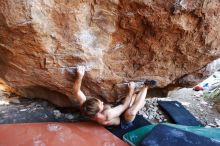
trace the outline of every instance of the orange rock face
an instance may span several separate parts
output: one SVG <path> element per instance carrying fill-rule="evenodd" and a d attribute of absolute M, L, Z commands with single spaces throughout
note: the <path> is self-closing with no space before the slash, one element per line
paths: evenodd
<path fill-rule="evenodd" d="M 88 96 L 101 97 L 109 101 L 114 101 L 122 96 L 125 90 L 125 85 L 121 83 L 131 80 L 155 79 L 159 81 L 158 86 L 162 88 L 176 81 L 186 75 L 197 71 L 213 60 L 220 57 L 220 4 L 218 0 L 193 1 L 191 0 L 170 0 L 166 1 L 160 0 L 89 0 L 82 1 L 54 0 L 20 0 L 19 2 L 12 0 L 3 0 L 0 5 L 0 78 L 10 86 L 23 96 L 45 98 L 61 106 L 68 106 L 72 104 L 69 100 L 72 96 L 71 88 L 75 70 L 77 65 L 85 65 L 87 70 L 83 83 L 82 89 Z"/>

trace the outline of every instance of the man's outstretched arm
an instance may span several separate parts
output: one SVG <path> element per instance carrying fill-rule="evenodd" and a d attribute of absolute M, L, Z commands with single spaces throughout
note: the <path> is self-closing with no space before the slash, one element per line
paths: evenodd
<path fill-rule="evenodd" d="M 82 92 L 80 88 L 81 88 L 82 80 L 85 73 L 85 68 L 84 66 L 80 66 L 78 67 L 77 68 L 77 73 L 76 78 L 73 85 L 73 94 L 75 99 L 72 100 L 76 101 L 75 100 L 81 105 L 86 101 L 86 97 L 83 92 Z"/>
<path fill-rule="evenodd" d="M 128 85 L 129 89 L 129 92 L 125 99 L 124 103 L 108 110 L 106 111 L 107 119 L 110 120 L 114 118 L 118 117 L 128 108 L 131 101 L 132 97 L 134 93 L 135 84 L 134 82 L 130 82 Z"/>

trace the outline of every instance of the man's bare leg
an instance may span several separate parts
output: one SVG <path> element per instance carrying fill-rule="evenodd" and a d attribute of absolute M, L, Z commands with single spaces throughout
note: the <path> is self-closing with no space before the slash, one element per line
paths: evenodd
<path fill-rule="evenodd" d="M 80 106 L 81 105 L 85 102 L 86 98 L 86 97 L 83 92 L 82 92 L 80 88 L 81 88 L 82 80 L 85 73 L 85 67 L 83 66 L 79 66 L 78 68 L 77 66 L 77 71 L 76 80 L 74 81 L 73 88 L 73 93 L 74 96 L 73 99 L 74 102 L 76 98 L 77 102 L 79 102 Z"/>
<path fill-rule="evenodd" d="M 148 87 L 146 85 L 145 88 L 144 86 L 136 96 L 135 100 L 132 106 L 125 111 L 124 115 L 124 119 L 128 122 L 130 122 L 134 120 L 138 111 L 143 107 L 144 107 L 145 103 L 145 98 L 147 94 Z"/>

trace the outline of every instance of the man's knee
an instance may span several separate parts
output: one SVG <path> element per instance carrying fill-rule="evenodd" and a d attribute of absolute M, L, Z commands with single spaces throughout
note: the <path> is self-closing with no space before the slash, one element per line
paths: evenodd
<path fill-rule="evenodd" d="M 142 108 L 145 106 L 146 102 L 145 99 L 142 103 L 141 109 Z"/>

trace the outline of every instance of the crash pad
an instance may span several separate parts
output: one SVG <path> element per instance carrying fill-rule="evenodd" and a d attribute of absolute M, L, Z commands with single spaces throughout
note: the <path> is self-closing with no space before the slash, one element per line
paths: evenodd
<path fill-rule="evenodd" d="M 199 135 L 186 131 L 169 126 L 160 124 L 153 128 L 149 134 L 147 134 L 141 143 L 141 146 L 183 146 L 218 146 L 220 145 L 220 141 L 209 138 Z"/>
<path fill-rule="evenodd" d="M 123 140 L 130 144 L 132 146 L 139 146 L 143 139 L 144 139 L 145 135 L 147 135 L 156 125 L 154 124 L 152 125 L 145 126 L 129 132 L 123 135 Z"/>
<path fill-rule="evenodd" d="M 208 128 L 196 126 L 186 126 L 174 124 L 163 123 L 163 124 L 176 128 L 186 131 L 187 131 L 203 136 L 210 138 L 212 138 L 220 141 L 220 129 L 218 128 Z M 146 126 L 145 126 L 129 132 L 127 133 L 123 136 L 123 140 L 130 144 L 130 145 L 139 146 L 141 142 L 144 138 L 157 124 L 152 125 Z"/>
<path fill-rule="evenodd" d="M 177 101 L 158 101 L 159 106 L 167 113 L 174 122 L 174 123 L 183 125 L 192 126 L 204 126 L 201 122 L 194 117 L 187 109 L 185 109 L 183 105 Z"/>
<path fill-rule="evenodd" d="M 139 115 L 137 115 L 132 123 L 130 123 L 126 124 L 123 120 L 122 118 L 121 120 L 121 124 L 117 126 L 110 126 L 106 127 L 108 130 L 116 136 L 122 139 L 124 134 L 125 134 L 130 131 L 134 130 L 147 125 L 148 125 L 152 124 L 146 120 L 143 116 Z"/>
<path fill-rule="evenodd" d="M 84 122 L 72 123 L 58 123 L 52 122 L 54 123 L 39 123 L 17 124 L 0 124 L 0 145 L 3 146 L 40 146 L 81 146 L 79 145 L 86 146 L 97 146 L 112 145 L 127 146 L 127 144 L 112 134 L 107 130 L 103 127 L 97 124 L 93 123 Z"/>

